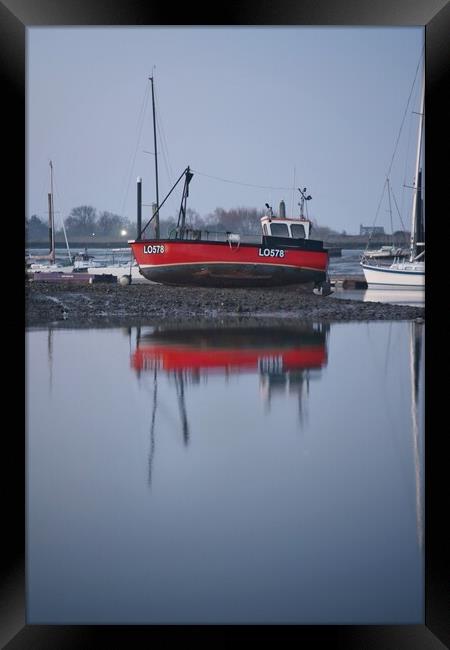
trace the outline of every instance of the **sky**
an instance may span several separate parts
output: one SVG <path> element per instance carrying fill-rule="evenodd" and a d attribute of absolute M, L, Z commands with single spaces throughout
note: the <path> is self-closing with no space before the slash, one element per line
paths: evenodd
<path fill-rule="evenodd" d="M 398 138 L 398 144 L 390 174 L 394 231 L 402 226 L 409 227 L 412 191 L 415 158 L 419 105 L 424 27 L 90 27 L 27 27 L 27 91 L 26 101 L 27 217 L 36 214 L 46 221 L 50 175 L 49 160 L 53 162 L 54 200 L 57 227 L 77 205 L 92 205 L 98 212 L 109 211 L 136 221 L 136 178 L 142 177 L 143 222 L 151 213 L 151 203 L 156 200 L 151 89 L 149 78 L 153 74 L 158 132 L 158 166 L 160 203 L 188 164 L 194 173 L 187 205 L 204 217 L 218 208 L 244 207 L 262 209 L 268 202 L 277 213 L 280 200 L 285 200 L 287 214 L 299 215 L 299 187 L 308 189 L 308 215 L 320 225 L 358 235 L 360 225 L 380 225 L 392 231 L 385 182 Z M 161 219 L 178 214 L 182 188 L 181 182 L 160 212 Z"/>

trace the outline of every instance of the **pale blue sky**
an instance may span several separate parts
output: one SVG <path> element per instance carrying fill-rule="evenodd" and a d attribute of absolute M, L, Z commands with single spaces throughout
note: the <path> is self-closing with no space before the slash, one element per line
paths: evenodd
<path fill-rule="evenodd" d="M 161 201 L 187 164 L 195 171 L 187 204 L 204 216 L 218 207 L 228 209 L 239 206 L 262 208 L 267 201 L 277 209 L 281 198 L 298 215 L 298 191 L 258 188 L 250 185 L 287 188 L 296 187 L 306 187 L 313 198 L 309 203 L 309 213 L 319 224 L 357 234 L 360 224 L 373 225 L 388 169 L 422 51 L 424 31 L 422 27 L 321 27 L 206 27 L 149 27 L 27 28 L 27 217 L 34 213 L 46 219 L 50 158 L 54 164 L 56 222 L 78 205 L 89 205 L 136 219 L 136 176 L 143 177 L 143 202 L 150 205 L 155 199 L 154 157 L 144 151 L 154 151 L 150 92 L 143 121 L 139 120 L 154 65 L 157 114 L 165 141 L 158 141 L 159 192 Z M 420 69 L 391 175 L 391 184 L 406 226 L 410 221 L 411 191 L 402 186 L 413 182 L 417 119 L 411 112 L 419 109 Z M 161 211 L 161 218 L 177 212 L 182 187 Z M 390 230 L 387 202 L 380 210 L 376 223 Z M 243 185 L 215 180 L 202 174 L 247 184 Z M 401 227 L 394 211 L 394 229 Z M 151 212 L 144 208 L 143 218 Z"/>

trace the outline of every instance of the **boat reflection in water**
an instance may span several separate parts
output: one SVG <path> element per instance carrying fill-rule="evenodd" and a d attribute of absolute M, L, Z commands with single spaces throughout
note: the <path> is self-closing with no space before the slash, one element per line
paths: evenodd
<path fill-rule="evenodd" d="M 153 373 L 153 403 L 151 421 L 151 438 L 149 464 L 149 484 L 151 480 L 152 465 L 155 449 L 155 430 L 158 390 L 158 374 L 163 373 L 174 386 L 180 415 L 183 440 L 186 446 L 191 438 L 185 396 L 187 386 L 206 382 L 211 375 L 227 377 L 237 374 L 254 374 L 259 380 L 260 394 L 267 410 L 276 396 L 297 397 L 300 423 L 303 419 L 303 402 L 309 391 L 310 379 L 320 377 L 321 369 L 327 362 L 327 338 L 329 330 L 329 324 L 304 324 L 293 327 L 203 327 L 183 329 L 177 328 L 155 328 L 143 333 L 137 329 L 136 348 L 131 357 L 131 363 L 139 377 L 142 372 Z"/>
<path fill-rule="evenodd" d="M 424 307 L 425 303 L 425 291 L 423 287 L 412 289 L 390 288 L 376 289 L 370 287 L 364 291 L 363 298 L 363 302 L 378 302 L 399 305 L 404 305 Z"/>

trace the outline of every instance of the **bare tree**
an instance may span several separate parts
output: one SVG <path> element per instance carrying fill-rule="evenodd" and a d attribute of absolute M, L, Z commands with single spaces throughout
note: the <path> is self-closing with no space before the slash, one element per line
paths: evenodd
<path fill-rule="evenodd" d="M 96 223 L 96 210 L 91 206 L 77 206 L 79 207 L 73 208 L 69 216 L 65 221 L 66 229 L 68 233 L 77 235 L 84 234 L 90 234 L 95 231 Z"/>

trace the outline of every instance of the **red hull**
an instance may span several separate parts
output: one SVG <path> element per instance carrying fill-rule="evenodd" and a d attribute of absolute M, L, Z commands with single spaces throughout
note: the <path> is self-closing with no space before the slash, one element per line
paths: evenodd
<path fill-rule="evenodd" d="M 175 240 L 142 240 L 130 243 L 134 256 L 139 266 L 141 274 L 149 280 L 166 284 L 212 286 L 260 286 L 305 283 L 320 283 L 326 280 L 329 253 L 325 250 L 311 250 L 307 248 L 288 246 L 280 246 L 268 248 L 257 244 Z"/>

